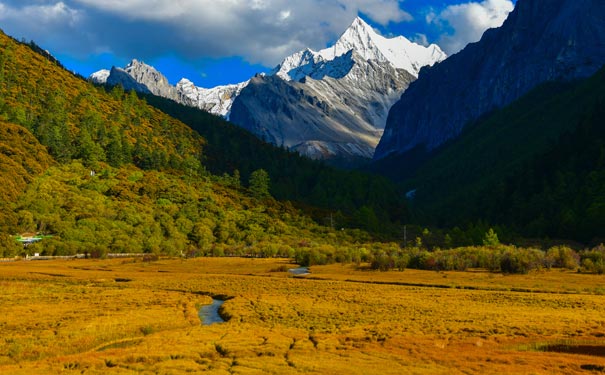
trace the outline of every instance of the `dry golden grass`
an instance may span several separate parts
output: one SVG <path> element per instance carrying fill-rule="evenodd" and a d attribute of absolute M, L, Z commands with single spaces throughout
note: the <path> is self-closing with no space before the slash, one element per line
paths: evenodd
<path fill-rule="evenodd" d="M 349 265 L 313 267 L 311 277 L 297 278 L 276 270 L 289 265 L 287 260 L 205 258 L 193 260 L 164 260 L 148 263 L 137 260 L 22 262 L 0 264 L 0 373 L 14 374 L 59 373 L 110 374 L 155 373 L 170 374 L 206 372 L 218 374 L 477 374 L 494 373 L 539 374 L 583 374 L 605 368 L 605 357 L 542 352 L 534 349 L 548 343 L 579 343 L 605 346 L 605 296 L 601 295 L 605 277 L 553 271 L 521 276 L 490 275 L 481 272 L 443 273 L 410 270 L 384 273 L 357 270 Z M 202 327 L 196 313 L 199 306 L 210 302 L 209 294 L 233 297 L 222 306 L 230 322 Z"/>

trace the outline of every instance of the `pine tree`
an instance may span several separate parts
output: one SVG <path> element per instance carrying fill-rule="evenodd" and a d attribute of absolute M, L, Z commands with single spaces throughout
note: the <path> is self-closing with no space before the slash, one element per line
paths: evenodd
<path fill-rule="evenodd" d="M 270 180 L 268 173 L 264 169 L 260 169 L 253 172 L 252 173 L 249 180 L 249 188 L 253 196 L 257 198 L 266 198 L 270 196 L 269 190 Z"/>
<path fill-rule="evenodd" d="M 493 229 L 494 228 L 490 228 L 486 234 L 483 240 L 483 245 L 486 246 L 498 246 L 500 243 L 497 234 Z"/>

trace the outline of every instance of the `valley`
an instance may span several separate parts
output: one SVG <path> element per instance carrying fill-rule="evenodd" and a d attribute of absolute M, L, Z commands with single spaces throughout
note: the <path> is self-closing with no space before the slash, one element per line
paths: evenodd
<path fill-rule="evenodd" d="M 365 374 L 370 373 L 393 374 L 525 374 L 530 373 L 585 374 L 605 366 L 605 358 L 587 353 L 563 354 L 544 350 L 549 345 L 583 346 L 597 351 L 604 346 L 605 329 L 602 276 L 556 270 L 535 272 L 522 276 L 493 275 L 480 270 L 465 272 L 404 271 L 376 272 L 350 265 L 312 266 L 310 275 L 294 278 L 286 270 L 297 266 L 287 259 L 208 258 L 143 260 L 137 259 L 14 262 L 0 264 L 2 292 L 0 307 L 4 351 L 0 358 L 0 372 L 14 374 L 71 373 L 100 374 L 140 373 L 285 374 Z M 211 303 L 211 296 L 227 297 L 220 311 L 227 323 L 202 326 L 198 314 L 199 307 Z M 418 285 L 404 285 L 410 280 Z"/>
<path fill-rule="evenodd" d="M 0 372 L 4 374 L 467 374 L 589 374 L 605 372 L 605 32 L 605 3 L 600 0 L 510 0 L 400 2 L 393 0 L 345 3 L 329 0 L 281 3 L 268 1 L 232 2 L 157 1 L 147 7 L 132 7 L 134 2 L 26 1 L 0 3 L 0 28 L 33 33 L 56 50 L 0 30 Z"/>

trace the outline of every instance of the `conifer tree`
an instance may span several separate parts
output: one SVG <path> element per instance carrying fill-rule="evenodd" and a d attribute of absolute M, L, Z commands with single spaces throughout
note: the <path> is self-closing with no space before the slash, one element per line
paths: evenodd
<path fill-rule="evenodd" d="M 267 172 L 263 169 L 260 169 L 253 172 L 252 173 L 249 180 L 249 188 L 253 196 L 257 198 L 266 198 L 270 196 L 269 189 L 270 182 L 270 178 Z"/>

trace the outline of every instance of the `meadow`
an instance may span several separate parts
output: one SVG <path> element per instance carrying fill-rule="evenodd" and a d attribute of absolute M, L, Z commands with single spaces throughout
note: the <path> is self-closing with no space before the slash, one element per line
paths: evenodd
<path fill-rule="evenodd" d="M 501 275 L 473 269 L 465 272 L 442 272 L 413 270 L 381 272 L 353 265 L 312 266 L 310 276 L 294 277 L 286 271 L 297 266 L 287 259 L 219 258 L 144 260 L 140 259 L 27 261 L 0 263 L 0 373 L 7 374 L 173 374 L 206 372 L 216 374 L 584 374 L 605 372 L 605 276 L 578 273 L 560 269 L 533 271 L 526 275 Z M 198 316 L 199 307 L 211 303 L 211 296 L 227 299 L 220 311 L 228 322 L 203 327 Z"/>

